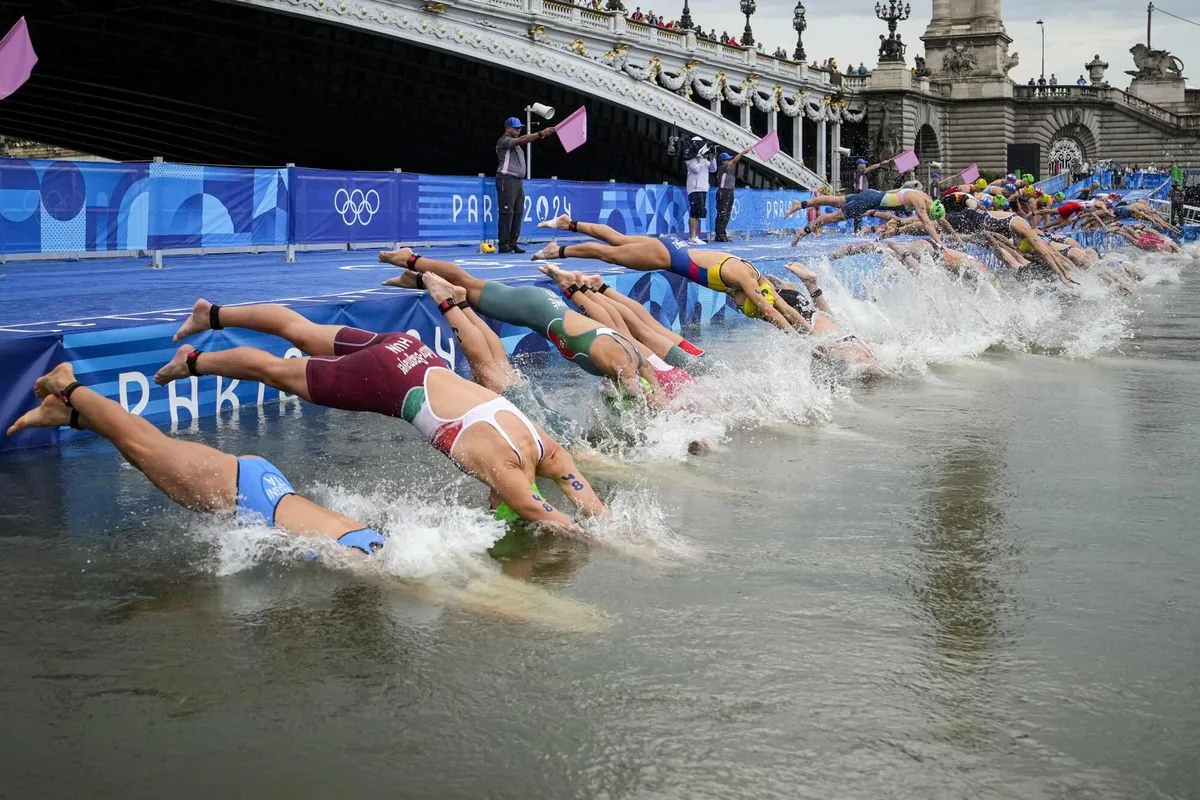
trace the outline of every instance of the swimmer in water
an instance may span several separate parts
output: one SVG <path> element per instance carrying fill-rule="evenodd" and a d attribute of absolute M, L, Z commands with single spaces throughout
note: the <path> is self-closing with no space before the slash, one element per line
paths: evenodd
<path fill-rule="evenodd" d="M 941 244 L 940 232 L 934 222 L 946 215 L 942 202 L 916 189 L 900 189 L 887 192 L 867 189 L 854 194 L 844 195 L 817 195 L 802 201 L 795 201 L 785 214 L 785 218 L 799 211 L 812 207 L 829 206 L 835 208 L 833 212 L 823 215 L 796 232 L 792 242 L 793 246 L 804 236 L 815 232 L 825 225 L 848 219 L 859 219 L 869 211 L 877 209 L 897 209 L 915 213 L 926 232 L 936 243 Z"/>
<path fill-rule="evenodd" d="M 205 353 L 185 344 L 153 378 L 160 386 L 189 376 L 214 375 L 259 382 L 296 395 L 314 404 L 351 411 L 369 411 L 404 419 L 418 429 L 436 449 L 491 489 L 491 502 L 497 511 L 575 535 L 583 533 L 568 517 L 548 503 L 536 489 L 536 477 L 552 478 L 585 517 L 601 515 L 606 509 L 565 449 L 513 404 L 496 393 L 458 376 L 444 361 L 418 339 L 405 333 L 378 334 L 350 327 L 316 324 L 280 304 L 220 307 L 201 298 L 175 336 L 177 341 L 204 331 L 235 327 L 279 336 L 311 356 L 285 359 L 255 348 L 243 347 Z"/>
<path fill-rule="evenodd" d="M 296 493 L 290 482 L 270 461 L 254 455 L 234 456 L 198 443 L 169 438 L 143 418 L 126 412 L 119 404 L 77 382 L 70 364 L 61 364 L 35 382 L 34 391 L 43 404 L 19 418 L 6 432 L 9 437 L 25 429 L 69 426 L 76 429 L 92 431 L 111 442 L 124 457 L 172 501 L 190 510 L 202 512 L 234 511 L 239 519 L 258 519 L 294 535 L 332 540 L 370 556 L 384 546 L 386 539 L 381 534 L 358 521 L 325 508 Z"/>
<path fill-rule="evenodd" d="M 496 281 L 478 279 L 456 265 L 416 254 L 408 247 L 396 251 L 379 253 L 379 260 L 409 271 L 384 283 L 414 289 L 420 273 L 431 273 L 465 290 L 467 302 L 480 313 L 497 320 L 528 328 L 551 342 L 563 356 L 590 374 L 609 379 L 627 395 L 644 398 L 652 408 L 659 408 L 663 401 L 657 393 L 656 375 L 637 344 L 616 330 L 604 326 L 570 309 L 555 295 L 543 288 L 531 286 L 515 287 Z"/>
<path fill-rule="evenodd" d="M 827 353 L 847 365 L 861 368 L 863 377 L 886 377 L 889 373 L 879 363 L 873 351 L 854 334 L 837 336 L 841 331 L 821 288 L 817 274 L 798 261 L 784 265 L 787 270 L 800 279 L 800 284 L 789 284 L 774 276 L 768 276 L 776 286 L 782 300 L 788 303 L 809 320 L 814 335 L 827 337 L 835 340 L 816 349 L 813 354 L 819 355 Z"/>
<path fill-rule="evenodd" d="M 920 266 L 919 258 L 927 254 L 936 260 L 940 254 L 941 263 L 951 272 L 987 276 L 989 272 L 986 264 L 964 252 L 943 247 L 939 252 L 932 242 L 922 239 L 904 242 L 872 242 L 849 245 L 838 250 L 830 256 L 831 261 L 862 253 L 881 253 L 890 254 L 910 269 L 916 271 Z"/>
<path fill-rule="evenodd" d="M 553 241 L 533 256 L 534 260 L 589 258 L 641 271 L 662 270 L 672 272 L 712 290 L 728 294 L 742 313 L 751 318 L 764 318 L 782 330 L 808 330 L 807 324 L 785 303 L 776 303 L 772 287 L 752 264 L 729 253 L 691 247 L 688 242 L 673 236 L 650 237 L 621 234 L 610 226 L 576 221 L 565 215 L 543 222 L 539 226 L 562 231 L 577 232 L 602 241 L 560 245 Z"/>

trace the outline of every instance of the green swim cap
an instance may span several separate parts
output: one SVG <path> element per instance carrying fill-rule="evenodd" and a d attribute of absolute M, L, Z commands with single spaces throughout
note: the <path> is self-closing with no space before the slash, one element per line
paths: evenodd
<path fill-rule="evenodd" d="M 508 503 L 502 501 L 496 508 L 494 512 L 494 518 L 500 521 L 508 523 L 517 522 L 523 520 Z M 545 499 L 541 494 L 536 482 L 530 484 L 535 499 L 544 503 Z"/>
<path fill-rule="evenodd" d="M 932 220 L 939 220 L 945 217 L 946 213 L 946 209 L 945 206 L 941 200 L 935 200 L 931 202 L 929 209 L 929 214 Z"/>
<path fill-rule="evenodd" d="M 1059 202 L 1065 201 L 1066 197 L 1065 193 L 1060 191 L 1054 195 L 1054 199 Z"/>
<path fill-rule="evenodd" d="M 1032 174 L 1026 173 L 1023 177 L 1024 181 L 1031 184 L 1035 182 L 1035 178 Z"/>
<path fill-rule="evenodd" d="M 632 410 L 640 406 L 640 399 L 637 397 L 628 393 L 621 387 L 617 385 L 615 393 L 606 397 L 606 403 L 614 412 L 621 413 Z M 642 387 L 643 391 L 649 394 L 653 393 L 653 387 L 644 376 L 639 376 L 639 380 Z"/>
<path fill-rule="evenodd" d="M 994 199 L 994 205 L 999 208 L 1007 208 L 1009 204 L 1007 198 L 1002 195 L 997 195 Z"/>

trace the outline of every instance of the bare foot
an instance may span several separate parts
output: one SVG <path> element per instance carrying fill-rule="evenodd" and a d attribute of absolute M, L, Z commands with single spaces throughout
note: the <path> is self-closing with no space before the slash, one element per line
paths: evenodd
<path fill-rule="evenodd" d="M 413 249 L 405 247 L 394 251 L 381 251 L 378 255 L 379 261 L 385 263 L 398 267 L 406 268 L 408 260 L 413 253 Z"/>
<path fill-rule="evenodd" d="M 157 385 L 165 385 L 179 379 L 186 378 L 190 376 L 186 361 L 187 356 L 195 349 L 189 345 L 179 347 L 173 359 L 155 373 L 154 380 Z"/>
<path fill-rule="evenodd" d="M 7 430 L 7 435 L 11 436 L 22 430 L 33 428 L 59 427 L 69 425 L 71 417 L 71 411 L 56 395 L 48 395 L 43 400 L 41 405 L 18 418 Z"/>
<path fill-rule="evenodd" d="M 182 324 L 173 337 L 173 342 L 178 342 L 185 338 L 210 329 L 210 311 L 213 304 L 202 298 L 196 301 L 193 307 L 192 316 Z"/>
<path fill-rule="evenodd" d="M 543 221 L 538 223 L 538 228 L 546 228 L 569 232 L 571 220 L 570 215 L 564 214 L 552 219 Z"/>
<path fill-rule="evenodd" d="M 560 248 L 556 241 L 551 241 L 541 250 L 531 256 L 531 260 L 536 261 L 554 259 L 559 258 Z"/>
<path fill-rule="evenodd" d="M 580 273 L 575 273 L 579 285 L 594 289 L 599 289 L 604 283 L 603 277 L 597 274 L 584 276 Z"/>
<path fill-rule="evenodd" d="M 545 264 L 536 268 L 552 280 L 561 287 L 564 287 L 571 284 L 572 280 L 571 274 L 553 264 Z"/>
<path fill-rule="evenodd" d="M 689 455 L 698 456 L 705 455 L 711 452 L 711 447 L 705 440 L 694 440 L 689 443 L 688 449 Z"/>
<path fill-rule="evenodd" d="M 454 300 L 454 287 L 447 281 L 438 276 L 428 273 L 425 277 L 425 287 L 431 297 L 435 302 L 440 303 L 445 300 Z"/>
<path fill-rule="evenodd" d="M 48 373 L 35 381 L 34 390 L 35 397 L 44 398 L 61 393 L 65 388 L 76 380 L 72 365 L 64 362 L 58 365 Z"/>
<path fill-rule="evenodd" d="M 818 283 L 818 275 L 799 262 L 792 262 L 785 265 L 785 269 L 791 272 L 799 278 L 811 292 L 815 289 Z"/>
<path fill-rule="evenodd" d="M 791 246 L 794 247 L 798 244 L 799 240 L 806 235 L 806 229 L 798 229 L 793 237 L 791 241 Z"/>
<path fill-rule="evenodd" d="M 405 269 L 400 275 L 387 279 L 381 283 L 384 285 L 400 288 L 420 290 L 424 289 L 422 282 L 422 274 L 411 270 Z"/>

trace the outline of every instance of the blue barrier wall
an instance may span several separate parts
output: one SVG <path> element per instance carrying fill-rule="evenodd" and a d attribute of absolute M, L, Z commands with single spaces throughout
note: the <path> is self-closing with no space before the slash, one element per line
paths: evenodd
<path fill-rule="evenodd" d="M 0 255 L 55 255 L 156 250 L 361 244 L 391 242 L 436 243 L 494 241 L 497 233 L 495 178 L 441 176 L 391 172 L 351 172 L 296 168 L 242 168 L 167 163 L 118 163 L 0 159 Z M 685 232 L 689 205 L 682 186 L 527 180 L 523 222 L 526 236 L 536 233 L 536 223 L 564 214 L 580 219 L 605 223 L 625 233 L 653 235 Z M 740 189 L 729 230 L 752 233 L 782 227 L 782 214 L 793 200 L 810 196 L 807 192 Z M 703 230 L 711 231 L 715 223 L 715 193 L 713 189 Z"/>

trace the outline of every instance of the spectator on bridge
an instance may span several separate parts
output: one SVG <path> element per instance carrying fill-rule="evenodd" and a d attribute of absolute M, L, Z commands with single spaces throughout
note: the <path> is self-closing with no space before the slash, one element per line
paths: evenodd
<path fill-rule="evenodd" d="M 715 28 L 711 28 L 706 38 L 712 41 L 720 41 L 715 31 Z"/>
<path fill-rule="evenodd" d="M 1171 209 L 1170 216 L 1171 225 L 1182 227 L 1184 223 L 1184 215 L 1185 191 L 1181 182 L 1177 182 L 1173 184 L 1169 194 L 1170 205 Z M 720 202 L 718 199 L 718 207 Z"/>
<path fill-rule="evenodd" d="M 1052 72 L 1049 81 L 1049 85 L 1053 87 L 1058 85 L 1058 80 L 1055 74 Z"/>
<path fill-rule="evenodd" d="M 496 184 L 499 209 L 498 218 L 498 240 L 500 253 L 521 253 L 526 252 L 518 246 L 524 209 L 525 197 L 523 183 L 527 170 L 525 153 L 521 146 L 553 134 L 557 130 L 553 126 L 543 129 L 537 133 L 521 134 L 523 125 L 518 117 L 510 117 L 505 122 L 505 132 L 496 143 L 495 150 L 499 161 L 496 177 Z"/>
<path fill-rule="evenodd" d="M 640 7 L 641 6 L 637 6 L 631 17 L 632 20 L 641 22 L 645 20 L 645 16 Z"/>
<path fill-rule="evenodd" d="M 1046 93 L 1047 85 L 1047 81 L 1044 75 L 1039 77 L 1037 84 L 1039 93 L 1044 94 Z"/>
<path fill-rule="evenodd" d="M 1081 73 L 1077 81 L 1077 86 L 1087 86 L 1088 82 Z"/>
<path fill-rule="evenodd" d="M 646 20 L 649 25 L 653 26 L 657 26 L 659 23 L 659 17 L 655 15 L 653 11 L 649 10 L 647 14 Z"/>
<path fill-rule="evenodd" d="M 1027 85 L 1031 87 L 1036 87 L 1036 82 L 1035 78 L 1031 77 L 1029 80 Z"/>
<path fill-rule="evenodd" d="M 750 146 L 735 156 L 723 152 L 718 156 L 717 179 L 717 191 L 716 200 L 717 212 L 714 242 L 729 242 L 727 227 L 733 212 L 735 194 L 737 167 L 742 157 L 754 147 Z"/>
<path fill-rule="evenodd" d="M 720 37 L 720 42 L 723 44 L 727 44 L 729 41 L 729 36 L 727 32 L 723 31 Z"/>
<path fill-rule="evenodd" d="M 697 149 L 695 155 L 685 162 L 687 171 L 686 188 L 689 204 L 689 244 L 705 244 L 699 235 L 701 221 L 707 217 L 707 199 L 709 187 L 709 175 L 717 171 L 715 151 L 699 137 L 692 137 Z"/>

